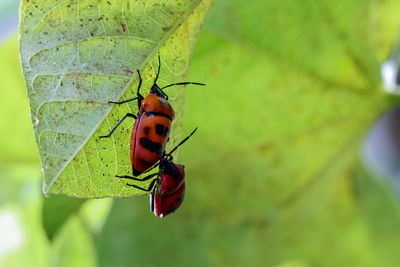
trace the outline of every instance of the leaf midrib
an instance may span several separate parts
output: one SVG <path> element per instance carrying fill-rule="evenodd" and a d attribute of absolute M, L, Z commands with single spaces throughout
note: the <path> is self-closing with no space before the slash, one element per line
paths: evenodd
<path fill-rule="evenodd" d="M 176 21 L 174 25 L 170 27 L 170 28 L 160 40 L 146 59 L 145 59 L 140 67 L 141 70 L 146 66 L 149 60 L 154 57 L 154 56 L 159 49 L 165 42 L 176 30 L 187 18 L 193 11 L 202 1 L 199 1 L 195 4 L 184 13 L 179 20 Z M 43 193 L 47 194 L 49 192 L 59 176 L 62 174 L 65 169 L 75 157 L 82 149 L 87 143 L 93 135 L 108 116 L 113 108 L 114 107 L 110 107 L 108 111 L 106 112 L 104 117 L 97 123 L 86 139 L 79 148 L 70 158 L 59 171 L 49 184 L 47 186 L 47 191 Z M 125 93 L 127 89 L 131 86 L 137 75 L 135 72 L 127 83 L 125 87 L 118 96 L 117 99 L 120 99 Z M 114 139 L 113 141 L 114 147 L 115 145 Z"/>

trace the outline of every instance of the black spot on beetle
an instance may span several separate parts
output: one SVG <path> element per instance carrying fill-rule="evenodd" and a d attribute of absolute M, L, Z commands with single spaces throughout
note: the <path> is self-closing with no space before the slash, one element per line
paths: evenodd
<path fill-rule="evenodd" d="M 144 134 L 145 136 L 149 136 L 151 128 L 150 130 L 150 127 L 146 127 L 148 126 L 144 127 Z"/>
<path fill-rule="evenodd" d="M 161 124 L 156 124 L 156 133 L 159 135 L 163 135 L 164 133 L 164 126 Z"/>
<path fill-rule="evenodd" d="M 146 149 L 154 153 L 161 154 L 162 154 L 162 147 L 160 143 L 157 143 L 153 142 L 147 138 L 143 137 L 139 140 L 141 146 Z"/>

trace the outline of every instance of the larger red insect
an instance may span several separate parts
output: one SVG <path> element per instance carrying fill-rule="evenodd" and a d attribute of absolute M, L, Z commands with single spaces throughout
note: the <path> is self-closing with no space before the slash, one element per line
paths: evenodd
<path fill-rule="evenodd" d="M 157 80 L 159 76 L 161 63 L 159 55 L 159 65 L 155 80 L 147 97 L 145 98 L 140 94 L 140 90 L 142 83 L 142 78 L 138 69 L 139 84 L 137 90 L 137 97 L 118 102 L 108 101 L 111 103 L 120 105 L 137 99 L 139 112 L 137 116 L 128 112 L 106 136 L 100 136 L 100 138 L 110 137 L 119 125 L 128 117 L 136 118 L 131 138 L 130 154 L 131 158 L 132 172 L 134 176 L 138 176 L 153 166 L 156 162 L 160 160 L 164 152 L 166 143 L 168 139 L 172 121 L 174 118 L 174 110 L 168 102 L 168 96 L 162 91 L 169 86 L 192 84 L 199 85 L 205 85 L 205 84 L 193 82 L 186 82 L 174 83 L 160 88 L 157 84 Z"/>
<path fill-rule="evenodd" d="M 185 190 L 185 174 L 183 165 L 175 164 L 172 162 L 173 158 L 171 154 L 181 145 L 189 139 L 194 134 L 197 129 L 197 127 L 190 135 L 183 140 L 173 149 L 167 154 L 164 153 L 160 161 L 156 166 L 159 165 L 159 172 L 147 176 L 143 178 L 138 178 L 130 176 L 116 176 L 119 178 L 125 178 L 142 182 L 154 178 L 146 189 L 132 184 L 128 184 L 126 185 L 134 187 L 143 191 L 150 192 L 150 211 L 154 213 L 157 216 L 164 217 L 171 213 L 175 212 L 175 210 L 179 208 L 183 201 Z"/>

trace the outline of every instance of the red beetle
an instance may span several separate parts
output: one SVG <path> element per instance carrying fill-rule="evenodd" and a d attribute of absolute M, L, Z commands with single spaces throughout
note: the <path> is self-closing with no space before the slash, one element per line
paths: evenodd
<path fill-rule="evenodd" d="M 118 102 L 109 101 L 109 103 L 117 104 L 121 104 L 138 99 L 139 112 L 137 116 L 128 112 L 106 136 L 100 136 L 100 138 L 110 137 L 116 129 L 127 117 L 131 117 L 135 118 L 135 122 L 131 138 L 130 154 L 131 158 L 132 172 L 134 176 L 138 176 L 153 166 L 156 162 L 160 160 L 164 152 L 165 146 L 168 139 L 172 121 L 174 117 L 174 110 L 168 102 L 168 97 L 163 91 L 165 88 L 176 85 L 184 85 L 189 84 L 204 85 L 206 84 L 191 82 L 183 82 L 171 84 L 160 88 L 156 83 L 159 76 L 160 68 L 160 56 L 158 56 L 159 62 L 158 71 L 150 92 L 145 99 L 140 93 L 142 82 L 140 73 L 138 69 L 139 83 L 137 90 L 137 97 Z"/>
<path fill-rule="evenodd" d="M 184 166 L 172 162 L 173 158 L 171 154 L 194 134 L 197 129 L 197 127 L 192 133 L 178 144 L 170 153 L 166 154 L 164 153 L 159 163 L 154 166 L 159 165 L 159 172 L 147 176 L 143 178 L 138 178 L 130 176 L 116 176 L 119 178 L 126 178 L 143 182 L 155 177 L 146 189 L 132 184 L 126 184 L 128 185 L 147 192 L 150 192 L 150 210 L 157 216 L 164 217 L 178 209 L 183 201 L 185 190 L 185 177 Z"/>

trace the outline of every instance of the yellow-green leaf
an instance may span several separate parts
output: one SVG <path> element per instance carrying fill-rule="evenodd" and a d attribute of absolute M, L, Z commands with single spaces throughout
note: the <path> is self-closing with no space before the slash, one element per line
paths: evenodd
<path fill-rule="evenodd" d="M 42 165 L 44 178 L 43 193 L 65 194 L 82 197 L 128 196 L 142 192 L 126 187 L 124 182 L 115 178 L 115 174 L 130 174 L 129 143 L 133 121 L 126 121 L 109 140 L 99 139 L 99 135 L 106 135 L 127 112 L 137 113 L 136 102 L 116 107 L 106 102 L 129 98 L 134 95 L 138 82 L 136 70 L 141 70 L 143 79 L 142 94 L 146 94 L 154 78 L 154 73 L 158 66 L 157 53 L 160 49 L 161 63 L 160 85 L 176 82 L 184 80 L 188 68 L 189 56 L 204 14 L 210 1 L 193 0 L 155 1 L 121 1 L 117 0 L 101 1 L 94 0 L 84 1 L 62 0 L 22 1 L 20 13 L 20 54 L 30 105 L 31 116 Z M 168 93 L 177 114 L 171 137 L 170 146 L 179 134 L 183 92 L 184 88 L 171 88 Z"/>

